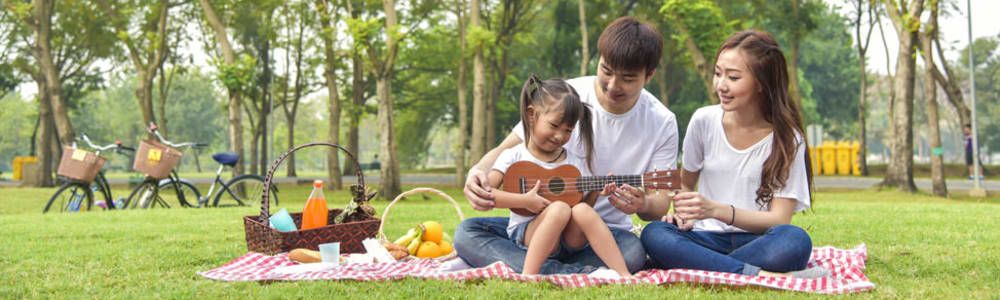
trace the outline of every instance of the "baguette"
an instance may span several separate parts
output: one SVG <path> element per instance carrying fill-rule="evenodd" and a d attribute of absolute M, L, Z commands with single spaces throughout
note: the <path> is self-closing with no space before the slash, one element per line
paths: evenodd
<path fill-rule="evenodd" d="M 323 262 L 319 251 L 311 250 L 302 248 L 298 248 L 293 250 L 289 252 L 288 257 L 290 260 L 301 263 L 310 263 Z"/>

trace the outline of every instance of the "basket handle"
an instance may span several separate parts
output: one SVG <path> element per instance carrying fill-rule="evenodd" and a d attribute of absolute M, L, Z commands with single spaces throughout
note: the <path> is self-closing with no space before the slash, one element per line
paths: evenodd
<path fill-rule="evenodd" d="M 361 191 L 365 191 L 364 177 L 359 163 L 355 156 L 348 150 L 336 144 L 321 142 L 316 142 L 299 145 L 293 148 L 280 155 L 271 165 L 265 179 L 261 201 L 261 219 L 266 225 L 266 221 L 270 215 L 269 212 L 269 188 L 272 182 L 273 176 L 280 164 L 292 153 L 303 148 L 322 145 L 332 147 L 343 151 L 351 160 L 354 164 L 357 172 L 358 184 Z"/>
<path fill-rule="evenodd" d="M 380 219 L 382 220 L 379 225 L 378 231 L 380 239 L 383 240 L 388 241 L 387 236 L 384 234 L 383 229 L 387 215 L 390 210 L 396 202 L 407 196 L 420 193 L 429 193 L 438 195 L 450 201 L 455 209 L 460 219 L 460 221 L 465 219 L 464 216 L 457 203 L 454 199 L 442 191 L 432 188 L 415 188 L 399 195 L 385 208 Z"/>

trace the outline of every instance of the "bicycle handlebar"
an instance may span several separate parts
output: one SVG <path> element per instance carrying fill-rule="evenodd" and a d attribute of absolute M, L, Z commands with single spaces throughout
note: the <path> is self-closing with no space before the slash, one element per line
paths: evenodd
<path fill-rule="evenodd" d="M 205 143 L 199 143 L 191 142 L 177 143 L 171 142 L 165 139 L 161 135 L 158 130 L 158 126 L 151 122 L 150 121 L 147 131 L 155 135 L 160 142 L 164 144 L 175 148 L 190 147 L 203 147 L 208 145 Z"/>
<path fill-rule="evenodd" d="M 118 150 L 124 150 L 135 151 L 135 149 L 131 147 L 123 146 L 119 140 L 114 143 L 103 146 L 98 146 L 93 143 L 86 134 L 80 134 L 82 135 L 76 139 L 78 140 L 82 140 L 87 143 L 90 148 L 95 149 L 99 151 L 110 150 L 108 149 L 118 148 Z M 73 147 L 76 148 L 75 141 Z"/>

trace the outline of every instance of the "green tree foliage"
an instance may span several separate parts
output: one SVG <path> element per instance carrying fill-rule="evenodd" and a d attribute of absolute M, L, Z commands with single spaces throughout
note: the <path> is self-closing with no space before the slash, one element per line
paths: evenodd
<path fill-rule="evenodd" d="M 979 141 L 981 153 L 990 153 L 1000 151 L 1000 35 L 992 37 L 978 38 L 973 42 L 973 63 L 976 71 L 975 78 L 977 113 L 979 133 Z M 961 48 L 961 56 L 959 61 L 952 63 L 956 66 L 968 66 L 968 46 Z M 968 88 L 968 76 L 966 73 L 963 88 Z"/>
<path fill-rule="evenodd" d="M 167 129 L 171 134 L 170 140 L 177 142 L 191 141 L 209 143 L 209 149 L 221 151 L 228 148 L 228 142 L 225 138 L 225 118 L 223 114 L 225 101 L 217 94 L 210 77 L 197 69 L 193 69 L 175 75 L 172 90 L 169 96 L 166 115 L 171 121 Z M 105 144 L 119 140 L 129 146 L 135 146 L 145 135 L 143 128 L 141 112 L 135 108 L 134 92 L 138 85 L 135 74 L 125 77 L 114 77 L 107 87 L 101 91 L 90 93 L 85 96 L 80 107 L 70 116 L 74 124 L 78 125 L 78 132 L 87 134 L 95 142 Z"/>
<path fill-rule="evenodd" d="M 16 156 L 25 156 L 29 154 L 30 149 L 29 145 L 33 127 L 37 116 L 36 105 L 31 101 L 26 101 L 20 97 L 19 93 L 10 93 L 0 99 L 0 119 L 0 171 L 5 173 L 11 170 L 12 159 Z"/>
<path fill-rule="evenodd" d="M 801 44 L 801 54 L 799 58 L 800 84 L 802 91 L 802 108 L 807 123 L 821 123 L 825 132 L 835 139 L 853 138 L 857 131 L 857 100 L 859 91 L 856 87 L 860 84 L 860 71 L 857 67 L 857 54 L 852 44 L 851 28 L 844 16 L 839 15 L 833 8 L 827 8 L 816 16 L 816 29 Z"/>

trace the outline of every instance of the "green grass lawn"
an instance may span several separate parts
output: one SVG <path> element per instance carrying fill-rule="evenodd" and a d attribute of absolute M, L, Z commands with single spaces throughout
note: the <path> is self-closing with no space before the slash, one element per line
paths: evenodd
<path fill-rule="evenodd" d="M 230 283 L 207 280 L 195 274 L 223 264 L 246 253 L 242 216 L 259 213 L 258 207 L 129 211 L 97 211 L 79 214 L 41 214 L 42 206 L 54 189 L 0 188 L 0 298 L 320 298 L 324 297 L 381 299 L 418 297 L 423 298 L 660 298 L 664 297 L 703 298 L 727 297 L 750 298 L 796 297 L 809 295 L 758 288 L 739 288 L 685 284 L 657 286 L 606 286 L 584 289 L 563 289 L 548 283 L 521 283 L 498 280 L 442 281 L 414 279 L 374 282 L 334 281 L 257 283 L 253 282 Z M 865 242 L 870 254 L 865 273 L 877 285 L 873 291 L 854 295 L 867 298 L 996 298 L 1000 265 L 999 198 L 979 199 L 943 199 L 892 192 L 862 191 L 818 194 L 813 211 L 795 216 L 793 223 L 810 231 L 814 244 L 850 248 Z M 441 198 L 412 197 L 394 207 L 385 221 L 389 237 L 396 237 L 423 220 L 436 220 L 452 231 L 459 221 L 451 205 Z M 311 186 L 281 186 L 281 206 L 294 211 L 301 210 Z M 456 187 L 439 187 L 457 199 L 466 217 L 506 215 L 506 211 L 478 212 L 470 209 Z M 344 205 L 348 196 L 345 192 L 326 193 L 331 208 Z M 387 201 L 374 202 L 380 215 Z M 116 196 L 126 194 L 126 190 L 114 190 Z"/>

